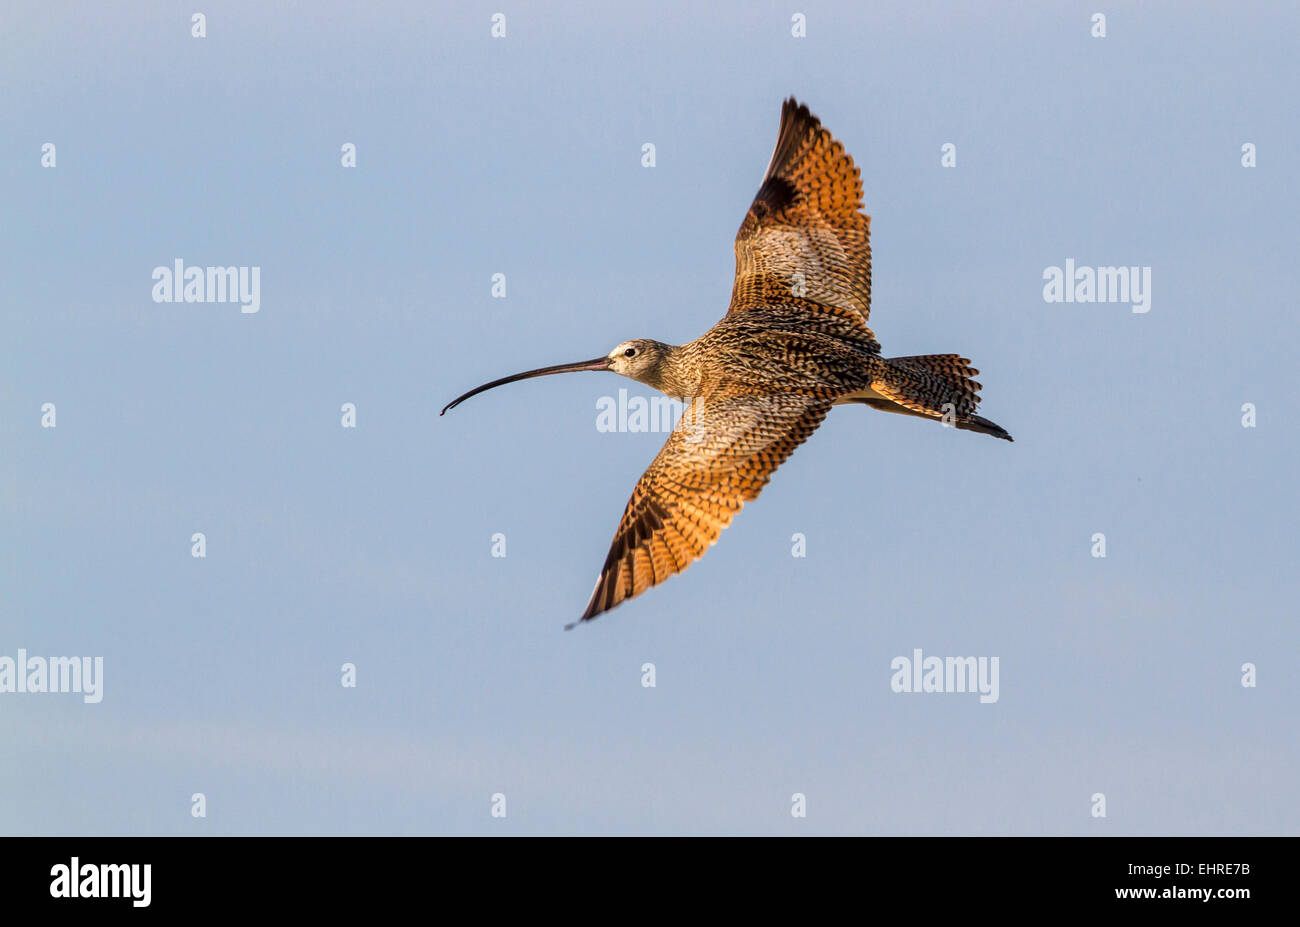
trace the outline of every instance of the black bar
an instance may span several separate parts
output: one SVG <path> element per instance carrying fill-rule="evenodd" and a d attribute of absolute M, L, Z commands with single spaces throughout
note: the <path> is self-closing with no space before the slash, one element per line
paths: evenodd
<path fill-rule="evenodd" d="M 8 838 L 0 841 L 0 894 L 7 913 L 150 915 L 155 914 L 282 911 L 336 918 L 349 911 L 368 915 L 416 904 L 429 913 L 431 898 L 477 899 L 484 915 L 514 901 L 544 913 L 541 899 L 581 891 L 585 903 L 622 891 L 627 916 L 667 917 L 671 898 L 701 890 L 727 897 L 737 911 L 801 898 L 852 903 L 855 911 L 880 913 L 897 908 L 918 913 L 1088 911 L 1184 914 L 1206 910 L 1218 918 L 1287 904 L 1289 892 L 1282 887 L 1296 849 L 1293 838 L 894 838 L 779 839 L 599 838 L 531 841 L 483 838 L 59 838 Z M 59 878 L 75 856 L 82 875 L 79 891 L 118 881 L 118 898 L 53 897 L 70 886 Z M 129 884 L 121 869 L 103 870 L 106 865 L 138 865 Z M 143 865 L 148 863 L 148 904 L 143 906 L 143 884 Z"/>

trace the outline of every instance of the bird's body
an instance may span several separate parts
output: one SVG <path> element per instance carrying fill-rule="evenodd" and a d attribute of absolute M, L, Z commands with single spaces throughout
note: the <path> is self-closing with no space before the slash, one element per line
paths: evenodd
<path fill-rule="evenodd" d="M 582 620 L 589 620 L 684 569 L 707 550 L 744 504 L 757 496 L 777 467 L 820 425 L 833 405 L 851 403 L 924 418 L 1010 440 L 1006 430 L 976 414 L 979 387 L 968 361 L 955 354 L 886 358 L 867 323 L 870 307 L 871 270 L 868 217 L 862 213 L 862 190 L 858 170 L 841 146 L 809 111 L 792 99 L 784 104 L 777 144 L 764 179 L 736 238 L 736 278 L 729 313 L 700 338 L 679 347 L 645 339 L 624 342 L 603 358 L 529 372 L 489 383 L 455 400 L 447 409 L 476 393 L 520 378 L 579 370 L 612 370 L 687 403 L 682 419 L 634 489 Z"/>

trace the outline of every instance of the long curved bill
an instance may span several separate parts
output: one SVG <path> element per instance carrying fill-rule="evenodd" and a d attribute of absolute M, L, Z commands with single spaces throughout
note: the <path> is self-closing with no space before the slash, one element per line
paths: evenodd
<path fill-rule="evenodd" d="M 552 366 L 529 371 L 498 379 L 482 385 L 458 397 L 442 409 L 440 415 L 469 398 L 480 393 L 515 381 L 554 374 L 583 371 L 603 371 L 609 369 L 610 362 L 608 357 L 602 357 L 586 361 Z"/>

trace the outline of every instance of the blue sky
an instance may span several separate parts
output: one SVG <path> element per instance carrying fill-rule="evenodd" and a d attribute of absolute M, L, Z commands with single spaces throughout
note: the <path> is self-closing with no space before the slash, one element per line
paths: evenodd
<path fill-rule="evenodd" d="M 0 832 L 23 834 L 735 834 L 1261 834 L 1300 830 L 1294 390 L 1297 194 L 1293 5 L 1106 4 L 1107 37 L 1090 36 L 1093 5 L 773 3 L 616 5 L 206 4 L 207 38 L 190 36 L 193 4 L 141 3 L 126 10 L 19 1 L 0 12 L 0 190 L 0 526 L 0 653 L 103 656 L 104 698 L 0 693 Z M 873 327 L 888 356 L 959 351 L 981 368 L 983 413 L 1015 434 L 1015 444 L 855 407 L 837 408 L 704 558 L 679 577 L 572 633 L 630 491 L 665 436 L 596 431 L 597 400 L 646 388 L 603 373 L 534 380 L 487 393 L 439 419 L 441 405 L 479 382 L 532 367 L 592 357 L 633 336 L 687 342 L 724 315 L 734 266 L 730 245 L 771 153 L 782 98 L 805 100 L 857 159 L 873 224 Z M 914 651 L 1000 658 L 1000 698 L 891 692 L 890 661 Z M 1151 266 L 1152 308 L 1043 302 L 1043 270 L 1065 264 Z M 154 267 L 186 264 L 260 266 L 261 308 L 152 301 Z M 342 403 L 356 403 L 357 428 L 340 427 Z M 807 38 L 790 36 L 794 11 L 807 14 Z M 57 427 L 41 428 L 42 404 L 56 404 Z M 191 557 L 192 533 L 206 534 L 207 557 Z M 807 818 L 791 817 L 792 794 L 807 796 Z M 357 168 L 339 164 L 345 142 L 357 145 Z M 340 685 L 342 663 L 357 666 L 357 687 Z M 489 36 L 496 11 L 506 13 L 506 38 Z M 506 274 L 507 298 L 490 296 L 494 273 Z M 1240 685 L 1245 662 L 1257 664 L 1258 686 Z"/>

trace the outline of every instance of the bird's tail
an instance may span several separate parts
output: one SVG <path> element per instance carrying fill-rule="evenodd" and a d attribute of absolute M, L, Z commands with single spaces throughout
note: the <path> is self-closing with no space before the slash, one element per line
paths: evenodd
<path fill-rule="evenodd" d="M 955 354 L 940 354 L 878 359 L 872 374 L 871 391 L 875 396 L 855 400 L 883 410 L 938 419 L 959 429 L 975 431 L 1011 441 L 1011 434 L 995 423 L 976 414 L 981 386 L 974 378 L 978 370 L 970 366 L 970 360 Z"/>

